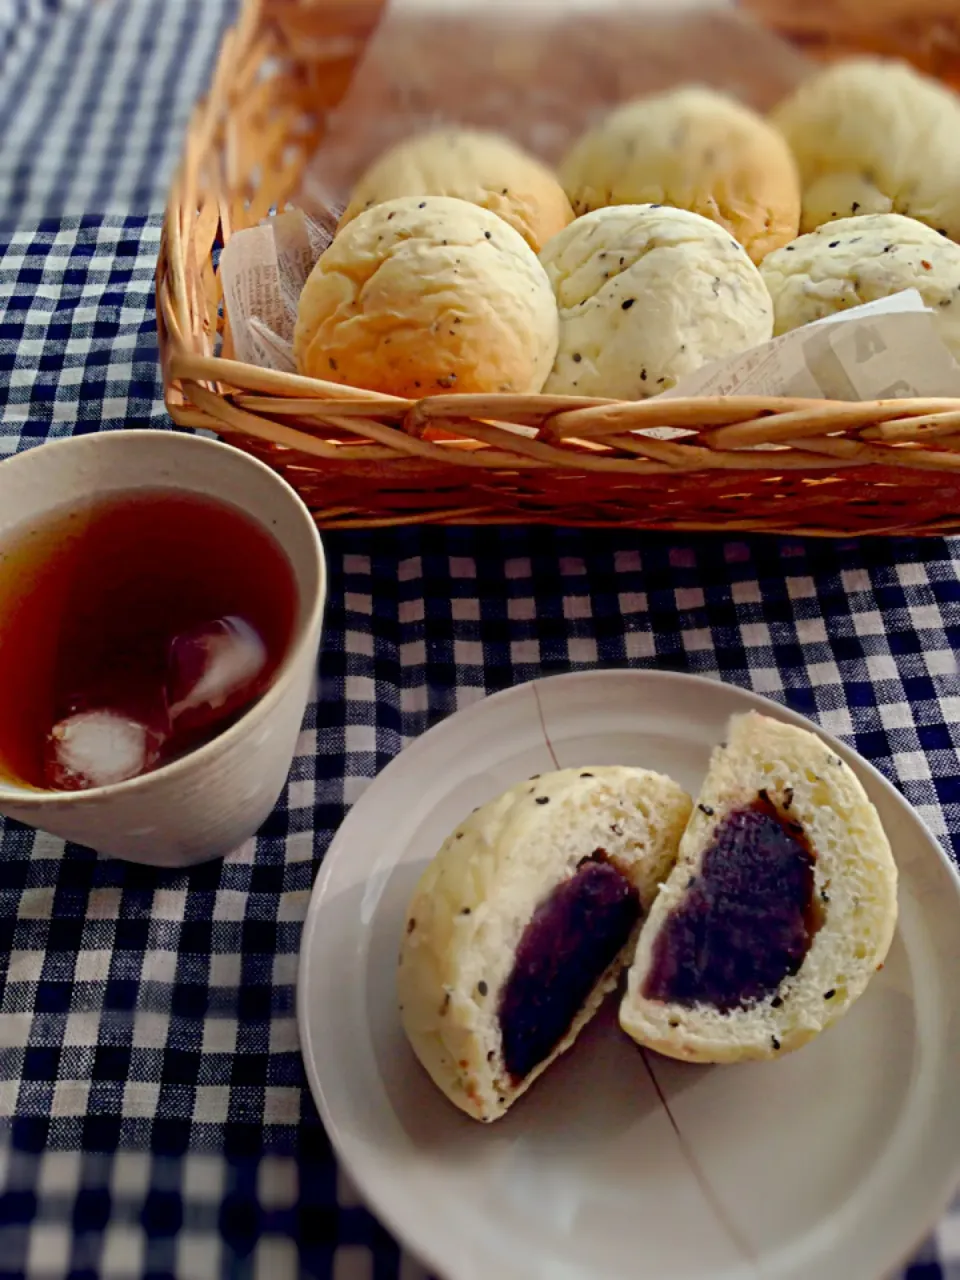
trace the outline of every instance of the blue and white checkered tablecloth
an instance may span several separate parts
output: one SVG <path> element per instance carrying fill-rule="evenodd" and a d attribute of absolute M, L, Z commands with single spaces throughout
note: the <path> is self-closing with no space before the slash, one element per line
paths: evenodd
<path fill-rule="evenodd" d="M 953 541 L 818 542 L 513 529 L 501 531 L 410 530 L 327 536 L 332 591 L 317 685 L 284 799 L 258 835 L 226 860 L 185 873 L 162 872 L 103 859 L 13 823 L 0 824 L 0 1276 L 30 1280 L 321 1276 L 341 1280 L 413 1280 L 419 1271 L 363 1207 L 337 1168 L 305 1084 L 295 1024 L 294 983 L 300 932 L 313 878 L 336 826 L 379 768 L 428 725 L 485 694 L 541 674 L 612 664 L 694 671 L 768 694 L 844 737 L 897 784 L 955 856 L 960 855 L 960 543 Z M 167 427 L 157 366 L 152 281 L 164 194 L 191 103 L 206 77 L 231 3 L 219 0 L 0 0 L 0 326 L 0 458 L 70 433 L 146 424 Z M 960 1205 L 906 1271 L 911 1280 L 960 1280 Z"/>

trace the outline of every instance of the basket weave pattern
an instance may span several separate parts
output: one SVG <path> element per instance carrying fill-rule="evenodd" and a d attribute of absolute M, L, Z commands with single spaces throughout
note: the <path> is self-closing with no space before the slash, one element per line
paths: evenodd
<path fill-rule="evenodd" d="M 413 523 L 537 523 L 784 532 L 823 535 L 898 532 L 932 535 L 960 528 L 960 400 L 837 402 L 748 397 L 622 402 L 539 396 L 442 396 L 411 402 L 235 361 L 216 268 L 217 250 L 237 230 L 253 225 L 292 196 L 324 133 L 324 112 L 340 100 L 378 17 L 378 0 L 247 0 L 237 26 L 227 34 L 208 98 L 197 110 L 167 212 L 157 274 L 158 321 L 168 411 L 180 426 L 210 429 L 268 463 L 291 481 L 323 527 L 380 526 Z M 655 427 L 680 428 L 685 434 L 668 440 L 636 433 Z M 776 0 L 753 0 L 773 27 Z"/>

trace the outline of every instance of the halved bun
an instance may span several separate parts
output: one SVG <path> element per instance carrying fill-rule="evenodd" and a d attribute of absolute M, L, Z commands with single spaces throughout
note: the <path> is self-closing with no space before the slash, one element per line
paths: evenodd
<path fill-rule="evenodd" d="M 671 867 L 693 802 L 671 779 L 636 767 L 590 767 L 554 772 L 521 784 L 480 808 L 450 835 L 419 881 L 405 919 L 397 980 L 402 1022 L 415 1053 L 436 1084 L 456 1106 L 475 1119 L 488 1122 L 498 1118 L 573 1041 L 616 982 L 635 945 L 637 929 Z"/>
<path fill-rule="evenodd" d="M 773 1058 L 799 1047 L 837 1020 L 862 993 L 888 952 L 897 919 L 897 871 L 879 816 L 851 769 L 815 734 L 751 712 L 732 719 L 728 742 L 715 750 L 703 788 L 681 842 L 678 860 L 643 927 L 620 1011 L 620 1025 L 635 1041 L 669 1056 L 689 1061 L 718 1063 Z"/>

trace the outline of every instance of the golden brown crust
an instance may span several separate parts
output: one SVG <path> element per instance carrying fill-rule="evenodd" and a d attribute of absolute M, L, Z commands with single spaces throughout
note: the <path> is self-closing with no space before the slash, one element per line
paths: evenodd
<path fill-rule="evenodd" d="M 608 205 L 662 203 L 698 213 L 722 226 L 745 247 L 755 263 L 797 235 L 800 215 L 800 186 L 795 162 L 782 136 L 762 118 L 730 98 L 704 88 L 690 87 L 635 101 L 614 112 L 575 144 L 559 168 L 561 179 L 577 215 Z"/>
<path fill-rule="evenodd" d="M 495 215 L 461 200 L 442 197 L 405 197 L 372 207 L 344 228 L 318 260 L 301 294 L 293 348 L 300 373 L 412 399 L 434 394 L 507 392 L 539 393 L 554 360 L 559 323 L 552 291 L 543 267 L 519 234 Z"/>
<path fill-rule="evenodd" d="M 570 204 L 554 173 L 502 136 L 487 132 L 445 129 L 416 136 L 395 146 L 375 161 L 359 180 L 339 224 L 341 229 L 366 209 L 398 197 L 420 195 L 448 196 L 462 199 L 494 213 L 513 227 L 536 253 L 574 217 Z"/>

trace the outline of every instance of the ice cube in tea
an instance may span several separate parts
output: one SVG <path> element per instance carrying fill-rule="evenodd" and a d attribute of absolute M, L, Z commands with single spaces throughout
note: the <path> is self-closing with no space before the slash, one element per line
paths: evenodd
<path fill-rule="evenodd" d="M 214 730 L 239 709 L 253 701 L 261 690 L 262 677 L 267 668 L 269 657 L 265 643 L 254 627 L 242 617 L 230 616 L 204 623 L 174 637 L 170 649 L 167 693 L 169 710 L 174 733 L 204 729 Z"/>
<path fill-rule="evenodd" d="M 114 710 L 102 709 L 75 713 L 54 725 L 46 740 L 44 779 L 48 789 L 81 790 L 109 785 L 140 776 L 156 766 L 165 740 L 146 725 Z"/>

